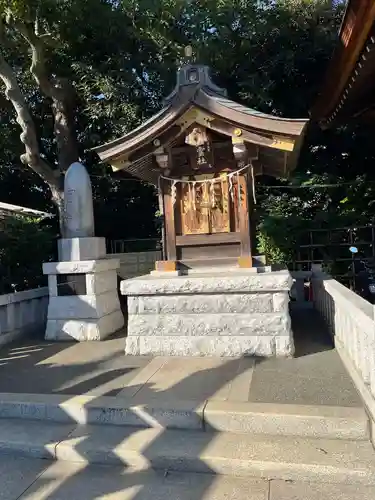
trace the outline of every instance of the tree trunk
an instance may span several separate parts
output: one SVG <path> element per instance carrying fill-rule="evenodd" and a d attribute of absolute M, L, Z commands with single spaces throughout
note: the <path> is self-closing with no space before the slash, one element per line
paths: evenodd
<path fill-rule="evenodd" d="M 37 85 L 43 94 L 52 101 L 52 110 L 54 118 L 54 131 L 57 147 L 57 155 L 58 169 L 52 170 L 48 165 L 44 168 L 44 161 L 41 157 L 34 125 L 27 107 L 24 97 L 17 84 L 14 74 L 13 89 L 18 90 L 17 94 L 12 102 L 17 112 L 18 117 L 20 117 L 16 103 L 21 102 L 20 110 L 24 116 L 19 122 L 23 130 L 21 138 L 25 145 L 26 151 L 24 162 L 36 171 L 48 184 L 51 190 L 52 200 L 57 208 L 59 216 L 61 234 L 63 238 L 65 233 L 64 206 L 63 175 L 72 163 L 79 160 L 77 139 L 74 120 L 76 100 L 75 90 L 67 79 L 54 77 L 48 74 L 45 57 L 44 38 L 40 35 L 32 24 L 17 21 L 12 23 L 14 28 L 22 35 L 29 45 L 31 50 L 31 62 L 30 71 Z M 31 143 L 33 155 L 36 161 L 32 161 L 27 148 Z M 27 113 L 27 119 L 25 120 L 25 109 Z M 12 73 L 12 69 L 8 67 Z"/>
<path fill-rule="evenodd" d="M 35 172 L 46 182 L 50 189 L 52 199 L 57 208 L 59 218 L 61 235 L 65 233 L 63 202 L 62 177 L 60 171 L 52 169 L 50 165 L 43 159 L 40 153 L 34 122 L 32 118 L 24 96 L 19 86 L 13 70 L 0 53 L 0 78 L 3 82 L 6 88 L 5 93 L 6 97 L 12 104 L 17 116 L 17 121 L 22 130 L 20 138 L 25 147 L 25 152 L 21 156 L 21 162 L 29 167 Z"/>
<path fill-rule="evenodd" d="M 61 237 L 65 237 L 65 219 L 64 196 L 64 191 L 62 186 L 60 189 L 51 189 L 51 197 L 54 204 L 56 206 L 59 220 L 60 233 Z"/>
<path fill-rule="evenodd" d="M 57 151 L 59 167 L 62 172 L 65 172 L 73 162 L 78 161 L 79 157 L 77 139 L 74 120 L 75 110 L 75 97 L 74 90 L 69 82 L 64 79 L 55 79 L 53 86 L 52 109 L 54 117 L 54 130 L 57 146 Z"/>
<path fill-rule="evenodd" d="M 77 139 L 74 120 L 76 99 L 75 89 L 72 85 L 66 78 L 52 77 L 47 73 L 45 54 L 44 40 L 35 31 L 30 24 L 17 23 L 15 26 L 29 44 L 32 54 L 32 59 L 30 71 L 35 81 L 43 94 L 52 100 L 52 110 L 54 117 L 54 133 L 57 145 L 57 155 L 60 172 L 65 172 L 71 164 L 79 159 Z"/>

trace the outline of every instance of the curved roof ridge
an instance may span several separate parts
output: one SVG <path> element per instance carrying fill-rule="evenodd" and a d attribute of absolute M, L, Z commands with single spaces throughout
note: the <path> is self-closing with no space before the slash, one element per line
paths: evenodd
<path fill-rule="evenodd" d="M 295 122 L 304 122 L 308 121 L 308 118 L 289 118 L 281 117 L 266 113 L 260 111 L 256 109 L 237 102 L 227 97 L 224 97 L 211 91 L 208 87 L 204 87 L 203 90 L 206 94 L 220 101 L 222 105 L 233 109 L 234 104 L 239 112 L 244 112 L 245 114 L 249 114 L 247 111 L 250 111 L 252 115 L 257 116 L 263 117 L 269 119 L 280 121 Z M 241 109 L 246 110 L 246 111 L 241 111 Z"/>

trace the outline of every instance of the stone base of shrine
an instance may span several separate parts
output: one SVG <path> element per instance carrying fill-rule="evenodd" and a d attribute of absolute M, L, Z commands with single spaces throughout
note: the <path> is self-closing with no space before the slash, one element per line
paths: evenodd
<path fill-rule="evenodd" d="M 269 357 L 276 356 L 290 356 L 294 354 L 294 347 L 289 310 L 289 292 L 292 285 L 292 279 L 288 271 L 270 272 L 257 273 L 226 273 L 194 274 L 187 276 L 149 275 L 121 282 L 121 293 L 128 297 L 128 332 L 125 351 L 129 355 L 200 356 L 220 356 L 224 357 L 255 356 Z"/>

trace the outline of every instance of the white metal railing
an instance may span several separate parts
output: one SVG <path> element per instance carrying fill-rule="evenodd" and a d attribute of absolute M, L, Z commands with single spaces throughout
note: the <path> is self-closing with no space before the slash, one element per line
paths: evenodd
<path fill-rule="evenodd" d="M 48 293 L 48 287 L 44 287 L 15 293 L 0 295 L 0 346 L 8 343 L 18 338 L 23 336 L 45 328 L 49 298 Z"/>

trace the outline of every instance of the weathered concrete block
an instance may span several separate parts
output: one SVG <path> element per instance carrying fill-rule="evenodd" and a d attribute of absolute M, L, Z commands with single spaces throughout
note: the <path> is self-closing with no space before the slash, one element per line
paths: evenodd
<path fill-rule="evenodd" d="M 223 336 L 227 335 L 240 336 L 269 336 L 273 337 L 286 335 L 291 333 L 291 329 L 290 320 L 288 315 L 274 313 L 264 314 L 255 313 L 249 314 L 239 314 L 225 313 L 217 314 L 203 313 L 201 314 L 151 314 L 147 315 L 133 314 L 129 316 L 128 328 L 131 335 L 148 336 L 146 337 L 157 336 Z"/>
<path fill-rule="evenodd" d="M 289 321 L 289 335 L 283 334 L 275 337 L 275 346 L 276 356 L 293 356 L 295 352 L 295 349 L 293 335 L 291 327 L 291 323 Z"/>
<path fill-rule="evenodd" d="M 111 334 L 121 329 L 124 325 L 124 318 L 121 310 L 117 310 L 109 314 L 98 319 L 72 319 L 68 320 L 64 319 L 48 319 L 47 322 L 45 338 L 48 340 L 57 340 L 61 341 L 66 340 L 70 341 L 73 339 L 79 341 L 85 341 L 102 340 Z"/>
<path fill-rule="evenodd" d="M 289 302 L 290 300 L 288 292 L 277 292 L 272 295 L 273 303 L 273 311 L 276 312 L 287 312 L 289 307 Z"/>
<path fill-rule="evenodd" d="M 115 270 L 110 270 L 98 273 L 90 273 L 86 275 L 86 290 L 88 295 L 102 294 L 109 291 L 117 291 L 117 274 Z"/>
<path fill-rule="evenodd" d="M 49 293 L 50 297 L 57 297 L 58 293 L 57 284 L 57 276 L 55 275 L 48 275 L 48 285 Z"/>
<path fill-rule="evenodd" d="M 215 336 L 200 336 L 190 337 L 177 335 L 175 336 L 128 336 L 126 340 L 126 347 L 125 352 L 129 355 L 150 355 L 173 356 L 217 356 L 228 357 L 251 356 L 255 355 L 268 357 L 276 355 L 275 344 L 275 340 L 271 335 L 261 336 L 245 336 L 223 335 L 219 337 Z M 289 353 L 285 353 L 282 355 L 289 355 Z"/>
<path fill-rule="evenodd" d="M 119 309 L 119 299 L 116 291 L 111 291 L 98 295 L 65 296 L 53 297 L 50 298 L 48 310 L 48 319 L 91 319 L 100 318 L 113 312 Z"/>
<path fill-rule="evenodd" d="M 80 261 L 60 262 L 49 262 L 43 264 L 43 273 L 46 274 L 75 274 L 73 273 L 82 274 L 96 272 L 101 272 L 120 268 L 120 263 L 119 259 L 107 258 L 109 259 L 95 260 Z"/>
<path fill-rule="evenodd" d="M 280 272 L 275 272 L 255 274 L 235 274 L 215 273 L 202 277 L 202 275 L 183 276 L 166 278 L 165 277 L 145 276 L 123 281 L 121 284 L 121 291 L 123 295 L 136 295 L 195 294 L 229 293 L 270 292 L 289 291 L 292 285 L 292 279 L 289 272 L 282 271 Z"/>
<path fill-rule="evenodd" d="M 269 313 L 273 311 L 272 294 L 268 293 L 262 294 L 249 294 L 193 295 L 168 296 L 164 295 L 128 297 L 128 310 L 129 314 L 169 314 L 234 313 Z"/>
<path fill-rule="evenodd" d="M 128 295 L 128 335 L 126 349 L 127 354 L 155 354 L 193 356 L 211 355 L 228 356 L 237 356 L 255 354 L 262 356 L 288 356 L 294 354 L 294 348 L 288 304 L 289 300 L 288 292 L 293 282 L 289 272 L 244 273 L 210 272 L 210 274 L 199 274 L 188 276 L 145 276 L 123 282 L 121 287 L 122 293 Z"/>
<path fill-rule="evenodd" d="M 89 237 L 87 238 L 83 237 L 81 238 L 65 238 L 58 240 L 58 252 L 59 260 L 64 261 L 83 261 L 87 260 L 100 259 L 106 257 L 106 249 L 105 238 L 93 237 Z"/>

